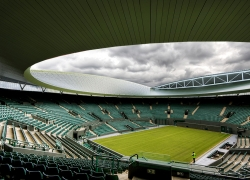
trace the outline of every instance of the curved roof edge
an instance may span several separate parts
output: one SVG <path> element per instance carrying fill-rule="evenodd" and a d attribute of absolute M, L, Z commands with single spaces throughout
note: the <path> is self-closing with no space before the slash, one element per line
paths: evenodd
<path fill-rule="evenodd" d="M 199 96 L 219 95 L 228 94 L 236 94 L 250 92 L 250 73 L 249 75 L 249 79 L 239 80 L 230 82 L 201 86 L 195 86 L 184 88 L 152 88 L 139 84 L 123 80 L 102 76 L 93 75 L 78 73 L 73 73 L 50 71 L 46 71 L 32 70 L 29 68 L 25 71 L 24 75 L 27 80 L 37 85 L 56 90 L 64 92 L 86 95 L 101 96 L 126 97 L 176 97 Z M 234 76 L 234 79 L 243 74 L 248 74 L 250 70 L 246 71 L 240 71 L 229 73 L 217 74 L 222 76 L 227 75 L 231 77 L 230 75 Z M 216 75 L 209 76 L 199 77 L 201 78 L 208 77 L 219 77 Z M 192 80 L 196 81 L 197 77 Z M 237 73 L 241 75 L 236 76 Z"/>

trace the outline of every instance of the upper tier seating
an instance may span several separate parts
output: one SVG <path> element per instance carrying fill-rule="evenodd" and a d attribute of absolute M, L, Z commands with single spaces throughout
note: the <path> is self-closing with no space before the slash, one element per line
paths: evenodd
<path fill-rule="evenodd" d="M 107 110 L 110 114 L 110 116 L 114 118 L 115 119 L 119 119 L 123 118 L 119 112 L 119 111 L 115 106 L 114 104 L 110 102 L 111 103 L 102 102 L 98 104 L 102 107 L 102 108 Z"/>
<path fill-rule="evenodd" d="M 207 102 L 201 102 L 197 111 L 192 115 L 190 114 L 188 117 L 188 119 L 200 120 L 204 120 L 211 121 L 219 122 L 224 118 L 220 116 L 219 116 L 222 109 L 225 105 L 226 104 L 219 103 L 213 104 L 215 103 Z M 190 113 L 192 113 L 191 111 Z"/>
<path fill-rule="evenodd" d="M 120 112 L 124 112 L 129 119 L 137 119 L 138 117 L 136 113 L 133 113 L 132 108 L 133 110 L 133 107 L 131 103 L 124 102 L 121 104 L 117 104 L 118 109 L 119 107 Z"/>
<path fill-rule="evenodd" d="M 130 130 L 125 126 L 128 125 L 133 128 L 135 129 L 140 128 L 139 126 L 132 122 L 127 120 L 123 120 L 121 121 L 109 121 L 108 124 L 109 124 L 113 127 L 119 131 L 123 131 Z"/>
<path fill-rule="evenodd" d="M 152 117 L 155 119 L 165 119 L 167 118 L 167 114 L 164 112 L 167 111 L 168 107 L 168 102 L 157 102 L 157 104 L 155 103 L 152 104 Z"/>
<path fill-rule="evenodd" d="M 188 118 L 189 118 L 192 112 L 196 107 L 196 105 L 192 104 L 188 105 L 190 104 L 181 104 L 181 102 L 174 102 L 170 104 L 170 109 L 174 112 L 171 114 L 171 118 L 178 119 L 182 119 L 184 118 L 184 114 L 187 109 L 188 111 Z"/>
<path fill-rule="evenodd" d="M 138 121 L 134 120 L 133 122 L 143 127 L 152 127 L 156 126 L 156 125 L 147 121 L 143 121 L 137 120 Z"/>
<path fill-rule="evenodd" d="M 150 108 L 151 107 L 147 104 L 143 104 L 138 102 L 134 103 L 133 102 L 134 107 L 138 110 L 140 111 L 140 117 L 143 118 L 152 118 L 152 114 Z"/>
<path fill-rule="evenodd" d="M 110 128 L 110 127 L 103 123 L 103 124 L 100 125 L 95 128 L 94 129 L 93 131 L 99 136 L 107 134 L 113 133 L 116 131 Z"/>
<path fill-rule="evenodd" d="M 226 121 L 229 123 L 236 124 L 241 124 L 245 122 L 250 115 L 250 106 L 248 105 L 237 105 L 239 106 L 235 105 L 229 105 L 224 113 L 224 115 L 226 115 L 230 112 L 234 112 L 235 114 L 233 116 L 229 117 L 230 118 Z"/>

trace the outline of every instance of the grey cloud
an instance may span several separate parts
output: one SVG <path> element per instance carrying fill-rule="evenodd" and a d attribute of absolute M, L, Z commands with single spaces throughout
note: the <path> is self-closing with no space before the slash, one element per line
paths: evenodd
<path fill-rule="evenodd" d="M 115 78 L 122 79 L 150 86 L 154 86 L 167 83 L 173 81 L 211 74 L 245 69 L 250 67 L 250 44 L 246 43 L 236 43 L 226 42 L 222 43 L 208 42 L 188 42 L 186 43 L 165 43 L 118 47 L 96 50 L 63 56 L 35 65 L 35 69 L 45 69 L 77 72 L 107 76 Z"/>

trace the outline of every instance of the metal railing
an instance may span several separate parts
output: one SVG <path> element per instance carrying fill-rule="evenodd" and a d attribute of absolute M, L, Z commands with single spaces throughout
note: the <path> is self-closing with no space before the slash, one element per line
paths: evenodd
<path fill-rule="evenodd" d="M 124 167 L 124 162 L 127 169 L 130 162 L 122 160 L 117 158 L 117 157 L 101 155 L 93 155 L 91 159 L 92 163 L 92 166 L 96 169 L 94 170 L 98 172 L 99 167 L 100 168 L 108 168 L 110 169 L 112 174 L 116 173 L 114 172 L 116 171 L 120 171 L 118 170 L 123 169 L 122 164 Z"/>
<path fill-rule="evenodd" d="M 44 150 L 44 151 L 47 150 L 51 149 L 48 145 L 44 143 L 45 144 L 39 144 L 28 142 L 26 142 L 18 140 L 6 138 L 6 139 L 10 145 L 14 146 L 15 147 L 21 147 L 25 148 L 28 147 L 33 149 L 37 149 L 38 148 Z M 53 148 L 52 151 L 54 150 Z"/>

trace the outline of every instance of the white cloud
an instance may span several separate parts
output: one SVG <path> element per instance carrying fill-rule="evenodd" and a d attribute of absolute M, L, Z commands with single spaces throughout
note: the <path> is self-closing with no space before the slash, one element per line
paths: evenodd
<path fill-rule="evenodd" d="M 44 61 L 33 66 L 33 69 L 56 70 L 60 71 L 77 72 L 107 76 L 131 81 L 153 87 L 154 86 L 173 81 L 194 77 L 210 74 L 232 71 L 246 69 L 250 66 L 250 44 L 246 43 L 220 42 L 185 42 L 181 43 L 170 43 L 152 44 L 128 46 L 109 48 L 82 52 L 58 57 Z"/>

